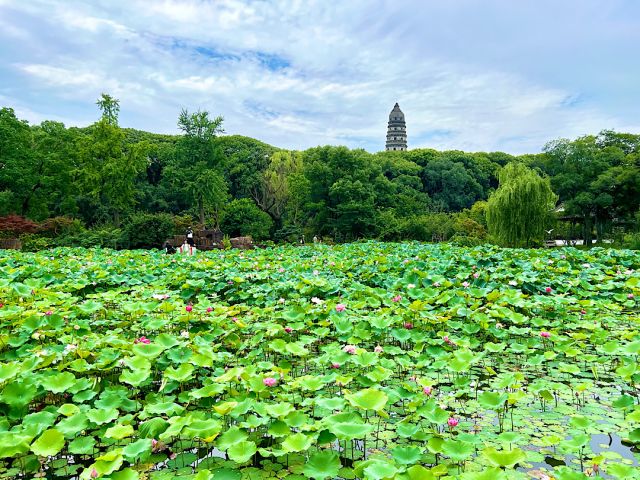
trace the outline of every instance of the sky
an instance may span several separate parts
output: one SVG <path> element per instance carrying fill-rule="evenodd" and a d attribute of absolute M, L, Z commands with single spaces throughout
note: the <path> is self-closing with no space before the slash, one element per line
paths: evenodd
<path fill-rule="evenodd" d="M 181 109 L 205 110 L 224 117 L 225 132 L 253 137 L 281 148 L 300 149 L 329 144 L 383 151 L 389 112 L 397 101 L 406 116 L 409 148 L 455 149 L 469 151 L 503 151 L 516 154 L 539 152 L 548 141 L 561 137 L 572 138 L 609 129 L 640 134 L 640 0 L 105 0 L 0 0 L 0 106 L 10 107 L 31 123 L 57 119 L 69 126 L 85 126 L 98 120 L 97 99 L 103 91 L 121 100 L 120 125 L 160 133 L 177 133 L 177 119 Z"/>

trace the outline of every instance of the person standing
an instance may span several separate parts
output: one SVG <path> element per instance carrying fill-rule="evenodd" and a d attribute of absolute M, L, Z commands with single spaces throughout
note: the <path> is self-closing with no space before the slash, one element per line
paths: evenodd
<path fill-rule="evenodd" d="M 186 240 L 189 246 L 193 247 L 195 245 L 194 240 L 194 236 L 193 231 L 191 226 L 187 228 L 186 233 Z"/>

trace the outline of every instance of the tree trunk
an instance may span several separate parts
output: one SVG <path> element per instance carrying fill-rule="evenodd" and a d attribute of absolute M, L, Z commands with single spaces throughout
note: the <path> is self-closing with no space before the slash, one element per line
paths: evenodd
<path fill-rule="evenodd" d="M 584 245 L 590 247 L 592 246 L 592 224 L 591 215 L 589 214 L 585 217 L 584 226 Z"/>
<path fill-rule="evenodd" d="M 200 223 L 203 229 L 205 229 L 205 212 L 203 199 L 201 196 L 198 200 L 198 204 L 199 216 Z"/>

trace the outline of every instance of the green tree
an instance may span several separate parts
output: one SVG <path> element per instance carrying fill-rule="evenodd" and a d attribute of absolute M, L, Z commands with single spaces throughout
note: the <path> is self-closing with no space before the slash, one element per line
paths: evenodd
<path fill-rule="evenodd" d="M 104 107 L 99 100 L 98 104 L 103 108 L 102 119 L 92 126 L 89 135 L 81 138 L 78 143 L 78 149 L 80 160 L 80 167 L 78 171 L 78 184 L 84 194 L 97 205 L 105 209 L 106 214 L 110 216 L 116 225 L 120 224 L 121 214 L 131 210 L 135 203 L 135 184 L 136 176 L 146 168 L 147 164 L 146 152 L 149 146 L 144 142 L 137 143 L 132 145 L 125 142 L 125 133 L 117 126 L 117 116 L 118 109 L 113 106 L 118 102 L 110 97 L 108 103 L 103 94 L 102 100 L 108 104 Z"/>
<path fill-rule="evenodd" d="M 210 118 L 208 111 L 197 110 L 194 114 L 182 109 L 178 121 L 178 127 L 183 133 L 176 146 L 176 154 L 172 161 L 165 170 L 164 175 L 172 189 L 180 195 L 182 208 L 194 208 L 203 227 L 206 223 L 207 212 L 212 217 L 215 226 L 219 225 L 221 211 L 228 198 L 228 187 L 221 172 L 219 163 L 214 155 L 213 144 L 216 135 L 222 132 L 222 117 Z"/>
<path fill-rule="evenodd" d="M 120 109 L 119 100 L 116 99 L 105 93 L 102 93 L 100 99 L 96 103 L 98 106 L 102 113 L 102 119 L 107 123 L 111 125 L 118 126 L 118 118 Z"/>
<path fill-rule="evenodd" d="M 490 233 L 504 245 L 514 247 L 528 247 L 542 242 L 544 238 L 544 230 L 550 219 L 550 214 L 557 200 L 557 196 L 551 190 L 549 179 L 540 177 L 537 173 L 519 162 L 513 162 L 506 165 L 499 175 L 499 187 L 489 198 L 487 208 L 487 222 Z"/>
<path fill-rule="evenodd" d="M 282 218 L 291 194 L 290 183 L 291 177 L 301 172 L 303 167 L 302 155 L 298 152 L 285 151 L 283 150 L 274 153 L 271 157 L 269 165 L 262 175 L 261 180 L 252 191 L 252 196 L 257 205 L 264 211 L 271 216 L 277 229 L 282 226 Z"/>
<path fill-rule="evenodd" d="M 273 225 L 271 217 L 256 206 L 254 202 L 248 198 L 244 198 L 231 201 L 223 214 L 222 223 L 222 229 L 224 233 L 232 236 L 250 236 L 257 240 L 261 240 L 268 239 Z"/>

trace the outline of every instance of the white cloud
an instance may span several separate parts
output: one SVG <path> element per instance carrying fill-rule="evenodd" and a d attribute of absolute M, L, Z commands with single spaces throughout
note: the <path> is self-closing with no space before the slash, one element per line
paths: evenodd
<path fill-rule="evenodd" d="M 86 105 L 77 118 L 96 118 L 95 99 L 104 90 L 121 99 L 123 122 L 132 127 L 173 133 L 180 107 L 207 109 L 225 117 L 225 131 L 247 135 L 284 147 L 303 148 L 328 143 L 378 150 L 383 148 L 388 112 L 397 100 L 406 114 L 410 146 L 476 150 L 538 151 L 546 141 L 562 136 L 571 137 L 608 128 L 638 128 L 631 112 L 600 99 L 624 90 L 629 63 L 622 57 L 618 65 L 610 58 L 607 73 L 621 83 L 615 90 L 586 82 L 589 59 L 574 44 L 592 41 L 583 30 L 571 28 L 571 39 L 563 37 L 562 19 L 577 21 L 570 9 L 546 4 L 548 30 L 544 37 L 526 21 L 539 22 L 538 11 L 495 0 L 481 4 L 466 0 L 465 7 L 416 1 L 398 4 L 386 0 L 337 2 L 321 1 L 162 0 L 157 2 L 97 0 L 93 2 L 42 0 L 27 2 L 0 0 L 0 10 L 14 30 L 0 31 L 0 38 L 11 37 L 16 48 L 0 55 L 7 86 L 0 89 L 8 97 L 19 94 L 21 103 L 28 104 L 29 94 L 50 96 L 50 114 L 64 112 L 68 105 Z M 592 43 L 611 50 L 623 50 L 619 35 L 638 35 L 628 16 L 609 8 L 601 10 L 608 40 Z M 498 23 L 502 14 L 519 20 L 520 30 L 510 22 Z M 575 75 L 555 76 L 568 65 L 576 71 Z M 588 0 L 590 12 L 603 0 Z M 566 45 L 574 45 L 574 56 L 566 56 Z M 531 38 L 538 42 L 538 50 L 530 50 Z M 22 44 L 14 40 L 29 31 Z M 584 17 L 591 29 L 599 26 Z"/>

